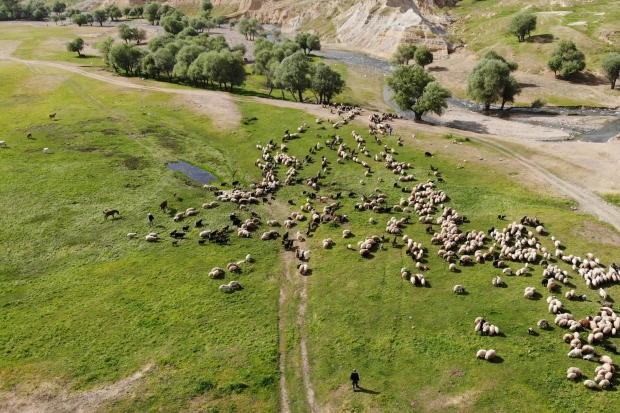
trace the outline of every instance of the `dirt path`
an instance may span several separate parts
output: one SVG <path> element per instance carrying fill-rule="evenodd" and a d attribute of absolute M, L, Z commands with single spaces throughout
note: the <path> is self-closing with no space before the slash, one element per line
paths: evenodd
<path fill-rule="evenodd" d="M 8 391 L 0 391 L 0 410 L 4 413 L 74 413 L 91 412 L 97 410 L 106 402 L 118 399 L 125 399 L 131 397 L 132 390 L 139 381 L 154 366 L 149 364 L 132 375 L 112 384 L 93 389 L 75 393 L 68 392 L 64 387 L 54 383 L 44 383 L 40 385 L 33 391 L 22 391 L 21 389 Z"/>
<path fill-rule="evenodd" d="M 299 347 L 301 358 L 301 374 L 306 395 L 306 399 L 309 411 L 313 413 L 318 413 L 319 411 L 315 398 L 315 393 L 311 382 L 310 373 L 310 367 L 307 347 L 306 332 L 306 313 L 308 300 L 307 283 L 308 277 L 300 275 L 296 270 L 296 261 L 293 251 L 286 251 L 281 254 L 281 258 L 285 264 L 285 280 L 286 285 L 281 286 L 280 292 L 279 309 L 279 336 L 280 360 L 279 365 L 282 376 L 280 381 L 281 409 L 282 413 L 290 413 L 290 405 L 288 389 L 285 377 L 285 371 L 287 360 L 287 353 L 285 344 L 286 324 L 285 314 L 292 304 L 291 302 L 295 295 L 299 296 L 299 304 L 296 310 L 296 322 L 299 328 Z M 305 241 L 295 241 L 297 249 L 306 249 L 307 245 Z"/>

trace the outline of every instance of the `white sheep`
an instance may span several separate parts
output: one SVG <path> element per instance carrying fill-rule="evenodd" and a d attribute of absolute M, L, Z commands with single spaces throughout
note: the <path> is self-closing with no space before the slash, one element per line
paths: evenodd
<path fill-rule="evenodd" d="M 132 239 L 136 237 L 137 235 L 137 233 L 128 233 L 127 236 Z"/>
<path fill-rule="evenodd" d="M 530 299 L 534 297 L 536 293 L 536 288 L 534 287 L 526 287 L 525 289 L 524 296 L 526 299 Z"/>
<path fill-rule="evenodd" d="M 465 292 L 465 288 L 461 285 L 455 285 L 453 288 L 453 292 L 456 293 L 463 293 Z"/>
<path fill-rule="evenodd" d="M 452 263 L 450 263 L 449 267 L 449 271 L 453 272 L 456 271 L 456 264 Z"/>
<path fill-rule="evenodd" d="M 489 361 L 494 359 L 496 356 L 496 351 L 493 349 L 489 349 L 491 350 L 487 350 L 485 356 L 485 360 Z"/>
<path fill-rule="evenodd" d="M 494 277 L 492 281 L 492 285 L 495 287 L 500 287 L 502 283 L 502 281 L 500 277 L 498 276 L 496 277 Z"/>
<path fill-rule="evenodd" d="M 44 148 L 43 151 L 44 153 L 48 154 L 52 153 L 51 152 L 50 148 Z"/>
<path fill-rule="evenodd" d="M 307 273 L 308 269 L 308 265 L 304 263 L 302 264 L 298 264 L 297 267 L 301 275 L 305 275 Z"/>
<path fill-rule="evenodd" d="M 219 286 L 219 290 L 223 292 L 228 293 L 232 292 L 233 290 L 229 285 L 225 284 Z"/>
<path fill-rule="evenodd" d="M 5 141 L 4 141 L 0 141 L 0 147 L 5 147 L 6 149 L 7 145 Z"/>
<path fill-rule="evenodd" d="M 251 263 L 253 259 L 252 258 L 250 254 L 247 254 L 245 258 L 245 261 L 249 263 L 250 261 Z"/>
<path fill-rule="evenodd" d="M 607 292 L 602 288 L 600 288 L 599 291 L 599 295 L 603 300 L 607 300 L 609 296 Z"/>
<path fill-rule="evenodd" d="M 486 350 L 482 349 L 478 350 L 476 357 L 479 358 L 485 358 L 486 354 Z"/>
<path fill-rule="evenodd" d="M 349 229 L 345 229 L 344 231 L 343 229 L 343 235 L 342 233 L 343 238 L 346 238 L 350 236 L 351 235 L 351 231 Z"/>
<path fill-rule="evenodd" d="M 594 389 L 597 388 L 597 385 L 595 381 L 591 380 L 585 380 L 584 382 L 584 386 L 590 389 Z"/>

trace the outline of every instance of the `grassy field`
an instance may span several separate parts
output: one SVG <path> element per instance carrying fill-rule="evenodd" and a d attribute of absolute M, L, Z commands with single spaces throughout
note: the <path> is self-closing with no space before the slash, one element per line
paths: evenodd
<path fill-rule="evenodd" d="M 565 331 L 555 326 L 532 337 L 525 331 L 547 315 L 546 293 L 537 300 L 522 299 L 525 286 L 540 287 L 541 269 L 537 264 L 526 277 L 504 277 L 505 288 L 493 288 L 490 281 L 499 272 L 488 262 L 451 273 L 415 216 L 403 232 L 425 245 L 428 287 L 418 288 L 400 278 L 400 267 L 415 268 L 401 246 L 374 252 L 372 259 L 363 259 L 345 245 L 383 232 L 390 215 L 353 211 L 359 199 L 345 197 L 349 191 L 370 195 L 377 187 L 393 205 L 404 195 L 382 163 L 367 159 L 374 172 L 366 179 L 363 166 L 352 162 L 336 163 L 336 153 L 323 147 L 299 173 L 300 178 L 314 176 L 320 169 L 319 157 L 325 155 L 331 163 L 321 183 L 320 195 L 345 193 L 339 213 L 348 214 L 350 223 L 321 225 L 309 238 L 311 275 L 304 280 L 297 274 L 285 277 L 287 259 L 278 243 L 232 237 L 230 246 L 198 245 L 195 228 L 177 249 L 171 246 L 166 233 L 196 220 L 174 223 L 171 214 L 215 199 L 211 191 L 165 168 L 165 163 L 182 159 L 211 171 L 226 183 L 238 178 L 244 187 L 260 179 L 260 170 L 253 165 L 260 152 L 255 148 L 306 122 L 311 129 L 288 143 L 289 154 L 304 157 L 311 146 L 338 132 L 349 146 L 355 147 L 350 131 L 365 129 L 356 123 L 336 131 L 322 128 L 305 112 L 247 102 L 237 102 L 243 117 L 257 120 L 216 134 L 209 119 L 172 102 L 172 94 L 130 90 L 42 66 L 38 74 L 17 63 L 0 62 L 0 103 L 4 109 L 0 126 L 9 147 L 0 149 L 0 204 L 3 210 L 0 242 L 7 252 L 0 257 L 0 389 L 28 394 L 49 381 L 76 394 L 120 380 L 147 366 L 153 366 L 128 396 L 98 405 L 100 412 L 271 412 L 280 411 L 278 338 L 283 335 L 286 359 L 284 370 L 292 413 L 309 411 L 302 374 L 301 338 L 307 341 L 310 380 L 321 412 L 468 411 L 472 412 L 531 411 L 583 412 L 595 407 L 612 411 L 619 400 L 617 392 L 593 392 L 564 378 L 567 367 L 578 366 L 592 379 L 596 364 L 567 358 L 568 346 L 560 339 Z M 449 195 L 449 205 L 469 218 L 462 231 L 508 225 L 495 217 L 506 213 L 509 223 L 527 214 L 539 216 L 548 232 L 541 244 L 551 249 L 551 234 L 562 240 L 567 252 L 583 256 L 593 251 L 605 265 L 618 260 L 617 234 L 591 217 L 571 211 L 572 201 L 524 186 L 512 170 L 495 170 L 482 163 L 463 163 L 464 156 L 488 155 L 485 148 L 463 139 L 459 154 L 424 157 L 429 144 L 435 144 L 436 152 L 449 141 L 440 136 L 424 135 L 396 123 L 395 132 L 403 136 L 407 145 L 396 148 L 394 135 L 378 145 L 369 137 L 367 145 L 373 156 L 387 145 L 396 149 L 395 159 L 411 163 L 416 183 L 426 181 L 431 164 L 439 168 L 446 182 L 437 185 Z M 303 185 L 282 187 L 273 203 L 255 208 L 266 219 L 284 219 L 306 201 Z M 574 274 L 571 281 L 579 293 L 588 293 L 588 302 L 562 302 L 578 318 L 597 312 L 596 295 Z M 241 274 L 214 281 L 206 275 L 211 268 L 244 258 L 250 252 L 256 261 L 242 266 Z M 208 229 L 224 226 L 236 205 L 224 203 L 214 210 L 199 209 Z M 500 337 L 474 336 L 472 320 L 481 315 L 502 330 Z M 165 235 L 162 243 L 145 243 L 147 212 L 156 214 L 155 229 Z M 360 371 L 364 392 L 351 393 L 347 377 L 354 366 Z M 474 359 L 478 348 L 495 348 L 500 358 L 496 364 Z M 245 288 L 230 295 L 219 293 L 217 286 L 236 278 Z M 104 220 L 102 211 L 111 207 L 121 210 L 120 218 Z M 166 214 L 158 210 L 159 203 L 167 198 L 173 210 Z M 456 297 L 451 288 L 460 282 L 469 293 Z M 330 249 L 322 249 L 322 239 L 330 237 L 337 243 Z M 280 288 L 290 294 L 282 308 L 278 303 Z M 306 299 L 306 316 L 299 318 L 298 307 Z M 355 234 L 347 241 L 340 236 L 345 227 Z M 285 319 L 283 332 L 278 331 L 278 310 Z M 620 289 L 614 285 L 607 290 L 614 298 Z M 134 241 L 126 237 L 128 231 L 140 234 Z M 305 282 L 307 299 L 299 293 Z M 47 118 L 56 111 L 56 122 Z"/>
<path fill-rule="evenodd" d="M 549 54 L 558 39 L 568 39 L 574 41 L 579 49 L 585 52 L 587 59 L 587 69 L 597 71 L 601 61 L 608 53 L 620 49 L 620 37 L 618 36 L 620 11 L 615 0 L 598 0 L 586 2 L 570 1 L 562 5 L 536 0 L 525 2 L 514 0 L 505 1 L 495 0 L 481 1 L 465 0 L 458 3 L 451 13 L 457 21 L 453 32 L 464 41 L 470 51 L 483 53 L 491 48 L 518 61 L 521 69 L 533 73 L 544 71 Z M 514 14 L 526 9 L 537 14 L 537 28 L 531 37 L 520 43 L 515 36 L 508 33 L 507 28 Z"/>

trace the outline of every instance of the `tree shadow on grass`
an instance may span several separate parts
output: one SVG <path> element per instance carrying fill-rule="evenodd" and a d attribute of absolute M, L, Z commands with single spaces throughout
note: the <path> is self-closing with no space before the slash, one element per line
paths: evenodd
<path fill-rule="evenodd" d="M 553 34 L 539 34 L 541 35 L 536 35 L 528 37 L 525 42 L 532 43 L 549 43 L 553 42 L 554 38 Z"/>

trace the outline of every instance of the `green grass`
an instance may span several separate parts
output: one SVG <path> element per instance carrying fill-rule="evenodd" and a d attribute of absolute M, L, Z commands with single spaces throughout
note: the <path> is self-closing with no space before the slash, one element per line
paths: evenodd
<path fill-rule="evenodd" d="M 404 194 L 392 185 L 396 176 L 368 157 L 374 174 L 365 179 L 363 166 L 350 161 L 338 166 L 335 153 L 324 147 L 299 172 L 300 177 L 316 176 L 322 154 L 331 161 L 325 178 L 321 179 L 321 196 L 343 191 L 341 213 L 348 214 L 350 223 L 321 225 L 308 239 L 312 251 L 305 330 L 297 322 L 300 297 L 284 276 L 279 243 L 231 237 L 231 246 L 198 245 L 196 229 L 174 249 L 165 233 L 182 226 L 157 209 L 163 198 L 177 211 L 215 199 L 212 193 L 165 168 L 165 163 L 181 159 L 213 171 L 223 182 L 238 178 L 245 187 L 261 178 L 256 143 L 279 142 L 283 132 L 307 122 L 311 129 L 288 143 L 289 154 L 304 158 L 310 147 L 338 133 L 353 148 L 352 130 L 363 130 L 364 121 L 335 130 L 315 124 L 314 117 L 304 112 L 247 102 L 237 102 L 244 121 L 232 130 L 214 134 L 210 120 L 173 103 L 171 94 L 130 90 L 44 67 L 36 74 L 15 63 L 1 62 L 0 104 L 4 109 L 0 122 L 8 148 L 0 150 L 0 205 L 4 206 L 0 240 L 6 251 L 0 257 L 0 387 L 6 390 L 53 380 L 74 392 L 122 379 L 151 363 L 155 366 L 138 385 L 134 398 L 120 399 L 101 406 L 100 411 L 121 412 L 179 411 L 234 412 L 274 412 L 279 410 L 278 300 L 280 287 L 291 294 L 284 310 L 285 374 L 293 413 L 308 411 L 301 372 L 300 337 L 305 334 L 308 345 L 311 379 L 321 411 L 389 412 L 416 411 L 589 411 L 593 405 L 611 411 L 619 401 L 616 391 L 601 395 L 565 379 L 566 367 L 579 366 L 590 379 L 596 364 L 567 358 L 568 346 L 560 340 L 564 331 L 556 326 L 533 337 L 525 332 L 541 318 L 548 318 L 545 299 L 526 301 L 522 296 L 525 286 L 540 286 L 541 267 L 535 265 L 527 277 L 503 277 L 507 288 L 492 288 L 491 279 L 499 273 L 488 262 L 450 272 L 414 214 L 404 233 L 425 245 L 428 288 L 413 287 L 399 276 L 400 267 L 415 268 L 403 249 L 387 247 L 368 260 L 345 248 L 369 235 L 381 235 L 391 214 L 356 212 L 353 207 L 360 199 L 345 196 L 350 191 L 368 195 L 377 188 L 388 195 L 389 206 L 397 203 Z M 616 233 L 589 216 L 570 211 L 573 201 L 524 187 L 513 170 L 495 170 L 482 163 L 461 163 L 465 155 L 425 157 L 423 151 L 448 144 L 445 136 L 426 135 L 404 128 L 397 120 L 395 130 L 405 136 L 417 135 L 402 147 L 395 147 L 396 135 L 382 141 L 397 149 L 396 160 L 411 163 L 417 183 L 427 181 L 431 164 L 439 168 L 446 183 L 437 184 L 451 199 L 446 203 L 470 219 L 461 231 L 502 226 L 527 214 L 539 216 L 549 234 L 540 242 L 551 250 L 550 234 L 560 238 L 568 252 L 583 256 L 592 250 L 605 265 L 617 259 L 618 247 L 604 242 Z M 306 201 L 304 184 L 281 188 L 274 203 L 254 207 L 265 218 L 282 220 Z M 209 269 L 242 259 L 249 252 L 256 259 L 237 276 L 227 273 L 223 283 L 236 278 L 245 289 L 227 296 L 216 289 L 222 282 L 207 278 Z M 222 203 L 216 210 L 199 210 L 209 229 L 227 224 L 236 204 Z M 502 330 L 501 337 L 474 336 L 473 319 L 482 315 Z M 594 294 L 588 290 L 589 302 L 562 302 L 578 319 L 597 311 Z M 153 245 L 144 241 L 147 212 L 156 214 L 156 230 L 164 234 L 164 241 Z M 347 377 L 354 366 L 360 370 L 363 387 L 375 393 L 351 393 Z M 488 363 L 474 359 L 478 348 L 496 348 L 502 363 Z M 486 153 L 482 146 L 462 139 L 463 152 Z M 102 210 L 118 208 L 122 216 L 104 221 Z M 455 297 L 452 286 L 462 283 L 470 294 Z M 575 275 L 571 279 L 579 293 L 586 293 L 584 283 Z M 369 138 L 366 144 L 373 155 L 384 149 Z M 320 242 L 329 236 L 337 242 L 332 249 L 323 249 Z M 341 237 L 344 226 L 355 235 L 346 241 Z M 607 289 L 613 298 L 620 290 L 614 285 Z M 128 240 L 127 232 L 139 232 L 138 239 Z M 497 213 L 507 214 L 507 222 L 498 222 Z M 50 112 L 57 112 L 57 121 L 47 119 Z"/>
<path fill-rule="evenodd" d="M 618 194 L 600 194 L 601 197 L 607 202 L 615 205 L 616 206 L 620 207 L 620 195 Z"/>

